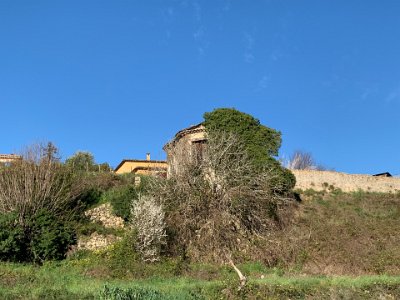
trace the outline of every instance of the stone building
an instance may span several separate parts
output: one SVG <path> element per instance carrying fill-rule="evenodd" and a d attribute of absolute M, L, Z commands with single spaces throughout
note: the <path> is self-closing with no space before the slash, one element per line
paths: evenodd
<path fill-rule="evenodd" d="M 166 144 L 163 148 L 167 155 L 167 162 L 168 166 L 167 173 L 167 177 L 171 177 L 173 175 L 178 173 L 181 165 L 185 163 L 189 159 L 201 159 L 204 149 L 206 141 L 206 134 L 204 125 L 201 123 L 196 125 L 193 125 L 180 131 L 176 133 L 174 138 Z"/>

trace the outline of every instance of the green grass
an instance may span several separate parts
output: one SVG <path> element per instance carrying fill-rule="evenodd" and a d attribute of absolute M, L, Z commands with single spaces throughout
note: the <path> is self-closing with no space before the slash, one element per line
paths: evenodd
<path fill-rule="evenodd" d="M 262 253 L 265 260 L 238 264 L 239 268 L 249 278 L 245 288 L 238 292 L 238 277 L 231 267 L 207 264 L 190 263 L 177 258 L 164 258 L 161 262 L 154 264 L 143 264 L 135 252 L 133 242 L 127 235 L 119 242 L 109 248 L 95 252 L 79 251 L 65 261 L 46 263 L 40 267 L 26 264 L 0 263 L 0 299 L 99 299 L 102 292 L 109 291 L 119 295 L 147 293 L 155 295 L 153 299 L 400 299 L 400 247 L 398 242 L 400 238 L 400 194 L 386 194 L 357 192 L 353 193 L 331 192 L 317 192 L 310 190 L 301 195 L 306 197 L 299 206 L 297 216 L 281 231 L 272 232 Z M 101 231 L 105 229 L 96 224 L 88 226 L 85 230 Z M 128 298 L 105 298 L 109 299 L 130 299 Z"/>
<path fill-rule="evenodd" d="M 400 296 L 400 276 L 392 276 L 382 275 L 353 277 L 347 276 L 306 276 L 302 275 L 280 276 L 276 270 L 267 268 L 259 263 L 247 264 L 239 266 L 249 278 L 247 285 L 242 291 L 237 291 L 238 284 L 236 274 L 231 270 L 225 267 L 218 267 L 207 265 L 193 265 L 192 269 L 196 271 L 191 275 L 163 278 L 156 275 L 141 279 L 137 279 L 97 278 L 89 274 L 85 274 L 84 268 L 73 268 L 70 262 L 52 263 L 39 266 L 5 263 L 0 264 L 0 299 L 97 299 L 106 284 L 109 287 L 117 287 L 123 290 L 141 288 L 158 291 L 166 299 L 234 299 L 238 298 L 249 299 L 284 299 L 288 298 L 295 299 L 328 299 L 334 296 L 344 296 L 356 299 L 373 299 L 378 296 L 385 297 L 392 295 L 394 300 Z M 217 272 L 215 278 L 210 281 L 195 277 L 199 270 L 205 270 L 205 272 Z M 159 264 L 158 268 L 163 268 L 164 264 Z"/>

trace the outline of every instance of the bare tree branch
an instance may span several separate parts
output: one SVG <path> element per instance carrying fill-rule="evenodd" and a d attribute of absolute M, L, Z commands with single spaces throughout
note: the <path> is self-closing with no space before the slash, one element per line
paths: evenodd
<path fill-rule="evenodd" d="M 65 217 L 66 214 L 71 211 L 70 205 L 74 198 L 80 193 L 79 189 L 73 188 L 73 182 L 72 173 L 60 163 L 52 158 L 45 150 L 45 145 L 36 144 L 26 150 L 23 155 L 23 159 L 13 163 L 8 167 L 0 169 L 0 213 L 17 212 L 21 223 L 25 222 L 26 217 L 32 216 L 42 209 L 45 209 L 57 215 Z"/>
<path fill-rule="evenodd" d="M 225 261 L 225 253 L 240 252 L 251 246 L 251 239 L 257 235 L 267 235 L 269 230 L 280 225 L 280 211 L 286 209 L 290 198 L 279 192 L 282 188 L 279 183 L 278 176 L 272 169 L 255 170 L 244 145 L 235 135 L 223 133 L 217 135 L 208 135 L 207 143 L 200 154 L 193 150 L 189 143 L 177 143 L 173 151 L 173 158 L 179 158 L 179 164 L 176 164 L 173 174 L 169 180 L 159 180 L 153 182 L 152 195 L 162 203 L 166 210 L 165 218 L 167 227 L 172 234 L 168 235 L 170 252 L 178 252 L 184 249 L 191 258 L 195 260 Z"/>

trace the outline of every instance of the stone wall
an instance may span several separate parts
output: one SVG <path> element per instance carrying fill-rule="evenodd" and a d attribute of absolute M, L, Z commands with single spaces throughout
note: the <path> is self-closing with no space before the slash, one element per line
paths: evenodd
<path fill-rule="evenodd" d="M 123 219 L 119 217 L 112 214 L 112 209 L 110 204 L 106 203 L 85 212 L 86 216 L 88 216 L 92 222 L 99 222 L 107 228 L 113 228 L 115 229 L 124 228 L 124 223 Z M 121 237 L 115 236 L 111 234 L 104 235 L 95 232 L 88 236 L 83 236 L 79 237 L 77 245 L 76 250 L 95 250 L 103 248 L 108 246 L 112 244 L 121 239 Z"/>
<path fill-rule="evenodd" d="M 77 250 L 92 250 L 90 251 L 101 249 L 113 244 L 121 239 L 121 237 L 119 237 L 109 234 L 110 235 L 106 235 L 98 234 L 96 231 L 89 236 L 83 236 L 78 239 L 77 248 Z"/>
<path fill-rule="evenodd" d="M 124 226 L 124 220 L 121 218 L 112 214 L 112 209 L 110 203 L 106 203 L 99 206 L 95 208 L 89 210 L 85 212 L 85 215 L 89 217 L 91 221 L 98 222 L 102 223 L 105 227 L 110 228 L 123 228 Z"/>
<path fill-rule="evenodd" d="M 323 190 L 330 186 L 334 186 L 335 188 L 339 188 L 345 192 L 357 191 L 360 190 L 374 192 L 400 192 L 400 178 L 390 177 L 379 177 L 368 175 L 354 174 L 350 174 L 328 171 L 300 170 L 291 170 L 296 177 L 296 184 L 295 188 L 304 190 L 308 189 Z"/>

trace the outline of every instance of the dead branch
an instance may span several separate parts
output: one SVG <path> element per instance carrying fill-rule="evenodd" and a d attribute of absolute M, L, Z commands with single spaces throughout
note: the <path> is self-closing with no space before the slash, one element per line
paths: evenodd
<path fill-rule="evenodd" d="M 240 283 L 238 288 L 238 292 L 239 291 L 246 285 L 247 279 L 243 274 L 237 267 L 234 263 L 230 256 L 228 259 L 229 264 L 233 267 L 233 268 L 236 272 L 239 278 Z"/>
<path fill-rule="evenodd" d="M 277 174 L 271 169 L 255 170 L 244 145 L 234 134 L 220 134 L 213 136 L 207 136 L 207 143 L 201 149 L 201 153 L 196 152 L 189 140 L 182 138 L 168 153 L 172 177 L 167 180 L 157 180 L 152 183 L 152 196 L 162 204 L 166 211 L 165 220 L 167 228 L 175 234 L 169 236 L 169 250 L 173 255 L 184 249 L 193 260 L 205 260 L 222 263 L 223 252 L 241 251 L 251 246 L 251 238 L 257 238 L 256 234 L 264 236 L 272 229 L 279 226 L 280 212 L 285 210 L 286 204 L 290 199 L 281 193 Z"/>
<path fill-rule="evenodd" d="M 48 156 L 44 145 L 34 145 L 27 150 L 23 156 L 23 159 L 12 163 L 11 165 L 0 170 L 0 213 L 14 212 L 18 212 L 20 222 L 23 223 L 27 216 L 32 216 L 41 210 L 45 209 L 57 215 L 65 217 L 65 214 L 72 209 L 67 209 L 70 205 L 74 198 L 79 193 L 72 185 L 72 174 L 62 164 Z"/>

